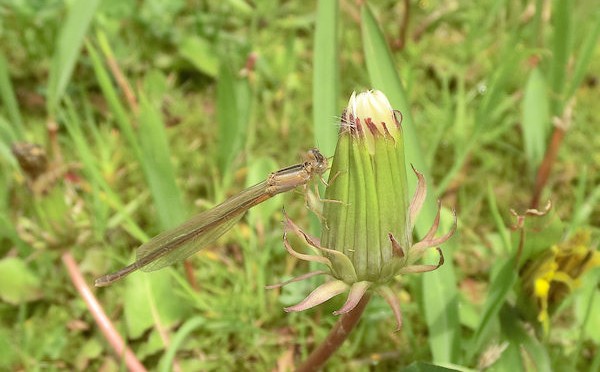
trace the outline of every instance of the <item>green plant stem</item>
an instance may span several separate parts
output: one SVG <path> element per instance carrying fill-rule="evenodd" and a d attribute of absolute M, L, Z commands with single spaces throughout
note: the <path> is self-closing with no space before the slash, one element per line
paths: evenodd
<path fill-rule="evenodd" d="M 371 298 L 371 294 L 365 294 L 355 308 L 341 317 L 331 330 L 326 338 L 308 357 L 296 370 L 298 372 L 306 372 L 319 370 L 337 349 L 341 346 L 358 322 Z"/>

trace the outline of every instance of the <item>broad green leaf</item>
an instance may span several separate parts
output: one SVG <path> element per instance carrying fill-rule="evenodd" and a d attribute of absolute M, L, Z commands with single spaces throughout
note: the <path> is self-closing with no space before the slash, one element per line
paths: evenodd
<path fill-rule="evenodd" d="M 124 296 L 124 314 L 129 337 L 134 338 L 138 338 L 147 330 L 154 326 L 168 328 L 172 327 L 180 320 L 186 317 L 190 312 L 189 302 L 179 297 L 174 291 L 174 283 L 172 276 L 171 269 L 169 268 L 151 273 L 136 273 L 125 279 L 126 285 Z"/>
<path fill-rule="evenodd" d="M 526 84 L 523 100 L 521 125 L 523 133 L 525 152 L 531 174 L 537 170 L 545 154 L 548 134 L 552 126 L 550 119 L 550 113 L 548 95 L 545 80 L 539 69 L 535 68 L 532 71 Z"/>
<path fill-rule="evenodd" d="M 214 46 L 212 45 L 206 40 L 197 36 L 191 36 L 184 39 L 179 47 L 179 54 L 186 59 L 200 71 L 209 76 L 214 78 L 217 76 L 219 63 L 218 59 L 216 55 Z"/>
<path fill-rule="evenodd" d="M 41 289 L 40 280 L 24 261 L 16 257 L 9 257 L 0 260 L 0 299 L 10 304 L 17 305 L 26 302 L 35 300 L 41 298 Z"/>

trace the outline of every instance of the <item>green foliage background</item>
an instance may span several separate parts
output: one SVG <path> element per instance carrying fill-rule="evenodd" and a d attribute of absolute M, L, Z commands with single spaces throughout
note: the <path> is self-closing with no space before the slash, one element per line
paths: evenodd
<path fill-rule="evenodd" d="M 66 251 L 74 255 L 88 281 L 132 261 L 133 249 L 153 235 L 265 178 L 269 172 L 299 161 L 300 154 L 316 144 L 326 155 L 333 155 L 339 115 L 352 91 L 379 88 L 403 114 L 408 160 L 427 176 L 430 194 L 417 230 L 423 236 L 434 217 L 437 197 L 459 213 L 459 232 L 444 248 L 447 263 L 437 272 L 399 279 L 398 290 L 405 318 L 403 331 L 393 334 L 394 318 L 382 299 L 374 298 L 354 334 L 327 365 L 330 370 L 397 369 L 419 360 L 468 370 L 491 360 L 493 369 L 596 370 L 600 368 L 598 270 L 590 270 L 553 310 L 550 333 L 543 334 L 535 317 L 522 310 L 518 297 L 525 284 L 516 262 L 519 234 L 508 229 L 514 222 L 509 209 L 525 210 L 557 120 L 569 125 L 542 199 L 554 201 L 549 223 L 528 232 L 523 259 L 531 258 L 583 230 L 590 232 L 589 251 L 597 250 L 600 222 L 600 146 L 598 100 L 600 14 L 594 1 L 545 0 L 421 1 L 417 2 L 369 1 L 363 6 L 350 1 L 217 1 L 17 0 L 0 2 L 0 369 L 120 369 L 123 362 L 111 351 L 71 281 L 60 258 Z M 341 298 L 305 313 L 285 314 L 281 308 L 299 301 L 316 285 L 294 284 L 279 292 L 264 290 L 264 286 L 307 271 L 309 267 L 287 256 L 281 242 L 282 205 L 299 225 L 314 225 L 299 193 L 288 193 L 255 208 L 232 231 L 191 260 L 197 289 L 188 282 L 182 265 L 149 274 L 136 273 L 123 282 L 94 292 L 136 356 L 150 369 L 215 370 L 259 370 L 288 368 L 305 357 L 337 321 L 331 312 L 340 306 Z M 38 143 L 46 150 L 51 169 L 37 190 L 10 151 L 19 142 Z M 404 47 L 397 44 L 404 19 L 408 21 Z"/>

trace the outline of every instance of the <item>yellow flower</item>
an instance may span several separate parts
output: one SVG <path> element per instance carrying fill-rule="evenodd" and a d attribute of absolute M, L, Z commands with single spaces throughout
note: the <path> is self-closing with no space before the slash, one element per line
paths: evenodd
<path fill-rule="evenodd" d="M 547 335 L 549 329 L 551 312 L 561 303 L 565 296 L 579 285 L 580 279 L 587 271 L 600 266 L 600 253 L 589 246 L 590 240 L 590 231 L 578 231 L 572 238 L 543 252 L 525 265 L 521 275 L 524 288 L 524 299 L 535 299 L 537 311 L 537 318 Z"/>

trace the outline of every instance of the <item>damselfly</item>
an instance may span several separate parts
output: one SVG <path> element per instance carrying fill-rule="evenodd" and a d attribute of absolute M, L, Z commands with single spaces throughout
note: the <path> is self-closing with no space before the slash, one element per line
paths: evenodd
<path fill-rule="evenodd" d="M 139 269 L 143 271 L 154 271 L 185 259 L 217 239 L 235 225 L 248 209 L 265 201 L 276 195 L 306 184 L 316 175 L 321 176 L 328 168 L 327 159 L 315 147 L 307 152 L 305 162 L 284 168 L 270 174 L 266 180 L 244 190 L 211 209 L 197 215 L 181 225 L 158 235 L 139 247 L 136 252 L 136 262 L 117 271 L 98 278 L 95 282 L 95 286 L 100 287 L 109 285 Z"/>

